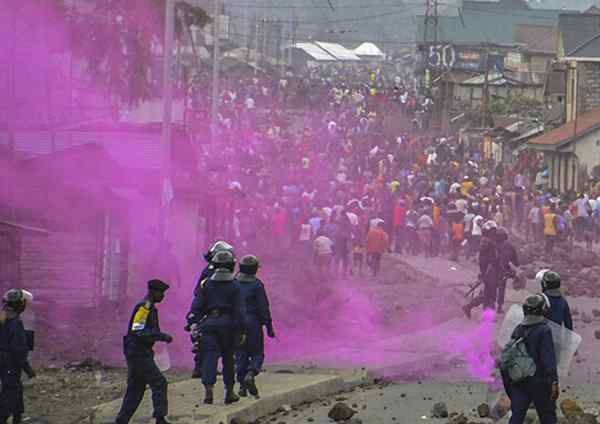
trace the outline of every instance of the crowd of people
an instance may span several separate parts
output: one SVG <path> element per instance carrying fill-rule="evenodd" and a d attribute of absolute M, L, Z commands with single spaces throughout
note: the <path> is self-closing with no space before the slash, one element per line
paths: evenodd
<path fill-rule="evenodd" d="M 271 80 L 259 77 L 227 82 L 220 96 L 217 143 L 206 145 L 203 158 L 212 190 L 227 199 L 227 207 L 215 212 L 222 238 L 230 240 L 238 253 L 258 252 L 260 257 L 311 260 L 320 276 L 364 275 L 366 266 L 373 277 L 381 271 L 382 256 L 392 251 L 400 255 L 448 256 L 454 260 L 469 259 L 478 261 L 483 289 L 464 309 L 468 317 L 476 305 L 502 313 L 506 279 L 514 276 L 519 263 L 515 248 L 508 240 L 509 231 L 541 244 L 551 256 L 557 243 L 585 241 L 590 250 L 600 235 L 600 184 L 578 194 L 561 195 L 545 188 L 544 165 L 536 155 L 524 152 L 514 164 L 497 163 L 481 146 L 459 137 L 434 135 L 427 131 L 433 103 L 430 97 L 417 94 L 419 89 L 411 76 L 394 71 L 355 66 L 351 68 L 325 68 Z M 198 282 L 187 324 L 195 347 L 195 377 L 201 378 L 206 390 L 205 403 L 212 403 L 218 358 L 222 358 L 227 404 L 239 400 L 233 389 L 236 378 L 242 395 L 259 395 L 255 381 L 264 360 L 263 326 L 270 338 L 275 336 L 264 286 L 256 276 L 259 265 L 255 256 L 243 256 L 237 277 L 232 246 L 223 243 L 207 252 L 208 265 Z M 116 423 L 128 423 L 141 401 L 147 384 L 152 388 L 156 423 L 167 424 L 166 381 L 153 359 L 153 344 L 173 341 L 171 336 L 160 331 L 156 304 L 160 303 L 170 285 L 160 280 L 150 280 L 147 297 L 134 308 L 123 345 L 128 367 L 128 388 Z M 532 354 L 540 371 L 539 384 L 550 384 L 551 392 L 539 396 L 540 385 L 516 386 L 503 376 L 514 405 L 514 418 L 522 415 L 532 399 L 548 424 L 557 422 L 547 401 L 558 396 L 556 365 L 549 349 Z M 545 295 L 526 299 L 524 326 L 541 326 L 544 322 L 536 317 L 549 315 L 553 321 L 572 329 L 568 306 L 560 294 L 560 276 L 546 270 L 540 279 Z M 0 412 L 0 418 L 22 414 L 22 395 L 9 390 L 3 375 L 1 396 L 12 395 L 9 412 Z M 529 340 L 548 341 L 548 331 L 544 328 L 532 332 Z M 26 304 L 21 298 L 4 302 L 8 309 Z"/>
<path fill-rule="evenodd" d="M 321 269 L 335 263 L 342 273 L 362 271 L 362 263 L 390 250 L 400 254 L 451 255 L 455 260 L 460 257 L 473 258 L 478 250 L 483 222 L 490 220 L 534 242 L 544 243 L 550 255 L 557 242 L 586 241 L 590 249 L 600 233 L 600 187 L 592 187 L 585 193 L 560 196 L 544 187 L 544 163 L 537 155 L 526 151 L 512 164 L 498 163 L 483 151 L 483 143 L 473 143 L 459 137 L 433 135 L 410 124 L 417 115 L 427 112 L 431 99 L 415 96 L 413 79 L 405 75 L 390 75 L 367 68 L 360 72 L 353 68 L 351 73 L 338 69 L 313 71 L 294 78 L 270 81 L 255 78 L 241 83 L 230 82 L 221 97 L 220 110 L 219 142 L 205 149 L 207 169 L 216 170 L 210 177 L 229 198 L 229 212 L 217 217 L 222 220 L 219 234 L 255 251 L 298 252 L 312 248 L 316 263 Z M 379 228 L 386 232 L 387 243 L 368 233 Z"/>

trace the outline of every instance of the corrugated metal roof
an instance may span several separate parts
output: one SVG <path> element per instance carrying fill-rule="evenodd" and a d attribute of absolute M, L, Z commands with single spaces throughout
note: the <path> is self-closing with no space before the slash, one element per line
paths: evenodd
<path fill-rule="evenodd" d="M 515 42 L 526 45 L 526 46 L 529 51 L 545 53 L 555 53 L 557 49 L 557 30 L 555 26 L 532 25 L 524 24 L 517 24 L 515 28 Z"/>
<path fill-rule="evenodd" d="M 303 51 L 308 55 L 315 60 L 320 61 L 336 61 L 336 58 L 325 51 L 319 47 L 311 43 L 296 43 L 294 47 Z"/>
<path fill-rule="evenodd" d="M 565 57 L 600 57 L 600 15 L 590 14 L 561 14 L 559 21 L 559 29 L 562 39 L 564 50 Z"/>
<path fill-rule="evenodd" d="M 485 2 L 469 2 L 462 10 L 462 17 L 454 17 L 442 16 L 438 18 L 438 42 L 447 42 L 457 44 L 476 44 L 485 42 L 508 45 L 516 43 L 515 38 L 516 25 L 525 25 L 556 26 L 559 14 L 564 13 L 564 10 L 536 10 L 530 9 L 516 10 L 508 8 L 500 8 L 497 3 Z M 424 40 L 424 16 L 417 16 L 417 40 Z M 429 39 L 432 35 L 430 30 Z"/>
<path fill-rule="evenodd" d="M 324 42 L 315 41 L 314 44 L 318 46 L 334 57 L 338 60 L 343 61 L 360 61 L 361 59 L 352 51 L 339 44 Z"/>
<path fill-rule="evenodd" d="M 584 11 L 588 9 L 593 6 L 600 6 L 600 1 L 596 0 L 528 0 L 527 2 L 530 8 L 535 9 L 560 9 L 567 10 L 565 9 L 580 11 Z"/>
<path fill-rule="evenodd" d="M 583 134 L 596 129 L 600 127 L 600 108 L 596 108 L 582 115 L 576 119 L 576 122 L 572 121 L 547 133 L 533 139 L 528 142 L 529 145 L 536 146 L 556 147 L 573 140 L 575 140 L 582 136 Z"/>

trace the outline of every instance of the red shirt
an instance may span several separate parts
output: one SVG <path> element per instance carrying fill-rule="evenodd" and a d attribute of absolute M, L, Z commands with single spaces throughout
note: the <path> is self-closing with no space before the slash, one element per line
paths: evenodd
<path fill-rule="evenodd" d="M 394 210 L 393 223 L 394 227 L 399 227 L 403 225 L 405 220 L 406 212 L 406 208 L 403 206 L 397 205 Z"/>

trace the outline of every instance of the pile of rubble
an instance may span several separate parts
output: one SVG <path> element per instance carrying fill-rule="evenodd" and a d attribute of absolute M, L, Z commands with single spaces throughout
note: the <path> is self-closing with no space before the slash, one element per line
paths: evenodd
<path fill-rule="evenodd" d="M 515 243 L 518 247 L 518 252 L 521 263 L 521 268 L 526 278 L 533 279 L 538 271 L 542 269 L 552 269 L 561 275 L 565 292 L 570 296 L 577 297 L 581 296 L 593 298 L 600 297 L 600 292 L 596 287 L 597 280 L 600 275 L 600 256 L 577 245 L 572 246 L 568 243 L 562 243 L 555 246 L 554 252 L 551 259 L 545 252 L 543 244 L 539 243 L 529 243 L 519 240 Z"/>
<path fill-rule="evenodd" d="M 487 404 L 483 403 L 469 413 L 468 414 L 455 412 L 449 413 L 446 405 L 442 402 L 437 403 L 433 406 L 431 414 L 433 418 L 442 419 L 447 419 L 447 424 L 484 424 L 474 420 L 482 419 L 485 423 L 491 420 L 495 422 L 504 417 L 509 413 L 510 407 L 510 401 L 506 402 L 502 397 L 492 408 Z M 558 424 L 599 424 L 598 415 L 598 411 L 586 411 L 575 401 L 570 399 L 566 399 L 559 403 L 562 415 L 558 420 Z M 535 410 L 530 409 L 527 414 L 524 424 L 539 424 L 540 422 Z"/>

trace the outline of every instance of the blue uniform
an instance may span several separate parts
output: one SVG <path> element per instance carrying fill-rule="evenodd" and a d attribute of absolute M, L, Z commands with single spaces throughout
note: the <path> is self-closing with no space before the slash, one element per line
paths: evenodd
<path fill-rule="evenodd" d="M 0 381 L 1 385 L 0 398 L 0 423 L 4 423 L 11 415 L 17 423 L 24 411 L 23 392 L 23 387 L 21 381 L 21 376 L 23 369 L 27 363 L 27 358 L 29 349 L 25 330 L 22 322 L 19 317 L 6 320 L 3 324 L 0 324 Z"/>
<path fill-rule="evenodd" d="M 550 302 L 551 306 L 549 313 L 548 319 L 549 319 L 557 324 L 565 327 L 570 330 L 573 330 L 573 325 L 572 318 L 569 305 L 566 299 L 561 295 L 557 293 L 550 293 L 547 291 L 543 292 L 546 294 Z"/>
<path fill-rule="evenodd" d="M 507 394 L 511 400 L 512 415 L 509 424 L 523 424 L 529 405 L 533 402 L 539 417 L 541 424 L 557 424 L 556 403 L 551 398 L 551 388 L 553 382 L 558 382 L 556 359 L 551 329 L 544 321 L 537 324 L 525 326 L 521 325 L 516 328 L 512 336 L 514 338 L 522 337 L 526 331 L 531 331 L 524 342 L 528 353 L 536 364 L 536 374 L 520 383 L 512 383 L 507 376 L 503 373 L 502 377 Z"/>
<path fill-rule="evenodd" d="M 216 380 L 218 359 L 222 357 L 223 369 L 223 379 L 226 387 L 231 387 L 235 384 L 234 375 L 234 355 L 237 337 L 243 329 L 240 306 L 239 289 L 234 283 L 232 273 L 218 270 L 202 284 L 197 293 L 192 310 L 194 321 L 198 326 L 202 336 L 201 348 L 202 366 L 201 378 L 204 385 L 211 386 L 215 384 Z"/>
<path fill-rule="evenodd" d="M 247 335 L 246 343 L 237 351 L 237 373 L 237 379 L 241 384 L 249 371 L 251 371 L 258 376 L 264 362 L 264 341 L 263 326 L 270 326 L 272 322 L 269 303 L 264 285 L 260 279 L 254 278 L 243 279 L 237 279 L 235 283 L 240 292 L 240 301 L 242 313 L 242 318 L 245 324 Z"/>
<path fill-rule="evenodd" d="M 197 282 L 196 286 L 194 290 L 194 295 L 192 303 L 188 317 L 188 324 L 192 323 L 197 319 L 193 315 L 193 311 L 197 302 L 197 295 L 200 289 L 206 280 L 212 276 L 215 271 L 214 267 L 209 264 L 203 270 Z M 194 355 L 194 376 L 201 376 L 202 360 L 201 351 L 196 351 Z"/>
<path fill-rule="evenodd" d="M 127 424 L 142 401 L 147 384 L 151 388 L 154 413 L 154 418 L 162 418 L 168 415 L 167 386 L 167 381 L 158 368 L 154 360 L 153 346 L 158 341 L 164 341 L 168 338 L 160 329 L 158 311 L 150 301 L 146 300 L 137 304 L 134 309 L 129 323 L 128 332 L 124 339 L 124 353 L 128 368 L 127 387 L 121 408 L 116 419 L 116 424 Z"/>

